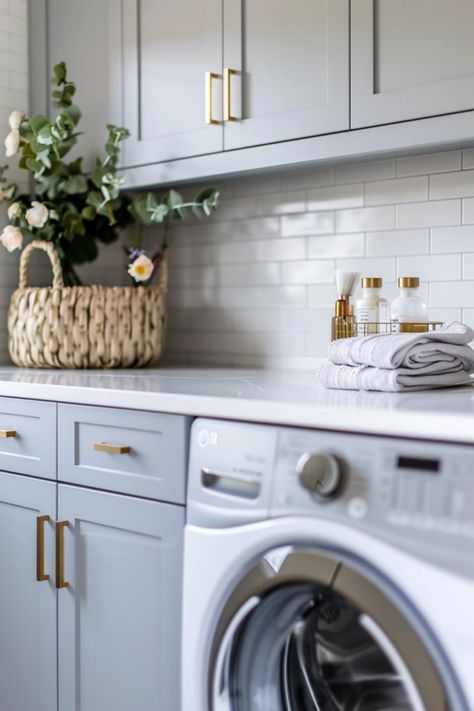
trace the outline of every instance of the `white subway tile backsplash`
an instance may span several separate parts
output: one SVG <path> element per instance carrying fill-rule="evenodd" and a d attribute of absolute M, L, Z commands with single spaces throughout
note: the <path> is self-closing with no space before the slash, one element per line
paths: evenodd
<path fill-rule="evenodd" d="M 397 269 L 398 275 L 409 275 L 418 276 L 423 282 L 458 280 L 462 278 L 462 270 L 461 255 L 455 254 L 445 254 L 447 255 L 413 256 L 399 257 L 397 261 Z"/>
<path fill-rule="evenodd" d="M 446 282 L 439 282 L 431 284 L 430 293 L 430 306 L 438 308 L 474 308 L 474 281 L 450 281 Z"/>
<path fill-rule="evenodd" d="M 330 211 L 324 212 L 305 213 L 283 216 L 281 219 L 281 232 L 282 236 L 321 234 L 325 234 L 333 230 L 334 222 L 334 213 Z"/>
<path fill-rule="evenodd" d="M 431 251 L 434 253 L 443 253 L 470 252 L 474 251 L 474 226 L 468 225 L 458 226 L 439 228 L 433 228 L 431 231 Z"/>
<path fill-rule="evenodd" d="M 197 225 L 187 223 L 176 232 L 175 250 L 170 250 L 170 327 L 174 335 L 168 350 L 168 361 L 264 367 L 312 367 L 315 358 L 326 354 L 336 294 L 334 271 L 336 267 L 384 278 L 383 295 L 391 302 L 398 294 L 397 275 L 419 275 L 422 281 L 419 295 L 430 304 L 430 318 L 446 322 L 462 319 L 474 326 L 474 197 L 472 153 L 470 149 L 331 167 L 284 170 L 272 176 L 237 178 L 223 185 L 224 211 L 213 220 Z"/>
<path fill-rule="evenodd" d="M 474 148 L 463 150 L 462 165 L 463 169 L 467 169 L 474 168 Z"/>
<path fill-rule="evenodd" d="M 363 190 L 363 184 L 350 184 L 346 185 L 328 187 L 309 190 L 307 194 L 307 208 L 309 211 L 332 210 L 355 207 L 360 207 L 364 205 Z"/>
<path fill-rule="evenodd" d="M 313 258 L 332 257 L 355 257 L 364 255 L 364 233 L 357 233 L 355 234 L 322 235 L 308 238 L 308 256 L 311 260 Z"/>
<path fill-rule="evenodd" d="M 283 215 L 295 213 L 300 213 L 304 211 L 306 207 L 306 192 L 303 190 L 282 192 L 259 196 L 257 199 L 257 212 L 261 215 Z"/>
<path fill-rule="evenodd" d="M 418 200 L 428 200 L 428 176 L 419 176 L 421 177 L 403 178 L 399 178 L 391 180 L 385 180 L 367 183 L 365 190 L 365 201 L 366 205 L 375 205 L 411 202 Z"/>
<path fill-rule="evenodd" d="M 421 155 L 404 157 L 397 160 L 397 176 L 427 175 L 437 173 L 453 171 L 461 169 L 461 151 L 450 151 L 452 152 L 433 153 Z"/>
<path fill-rule="evenodd" d="M 280 231 L 280 221 L 278 217 L 257 217 L 259 218 L 237 220 L 234 224 L 233 236 L 238 241 L 245 239 L 261 239 L 266 237 L 279 235 Z M 218 228 L 218 224 L 213 226 Z M 220 232 L 217 228 L 216 233 Z"/>
<path fill-rule="evenodd" d="M 463 272 L 462 277 L 466 280 L 474 280 L 474 253 L 470 253 L 472 254 L 467 254 L 463 255 Z"/>
<path fill-rule="evenodd" d="M 452 225 L 460 224 L 461 218 L 461 204 L 460 200 L 441 200 L 443 201 L 410 203 L 402 204 L 396 207 L 397 228 L 411 228 L 437 226 Z"/>
<path fill-rule="evenodd" d="M 306 240 L 303 238 L 293 238 L 291 239 L 270 239 L 254 243 L 257 249 L 255 258 L 259 261 L 286 261 L 302 259 L 306 257 Z"/>
<path fill-rule="evenodd" d="M 336 183 L 345 183 L 365 181 L 380 180 L 395 177 L 395 160 L 380 160 L 382 161 L 361 162 L 357 162 L 341 165 L 336 166 Z"/>
<path fill-rule="evenodd" d="M 474 170 L 464 170 L 451 173 L 438 174 L 430 176 L 430 190 L 429 188 L 430 199 L 435 200 L 440 199 L 472 196 L 474 192 Z"/>
<path fill-rule="evenodd" d="M 462 220 L 463 224 L 470 224 L 474 223 L 474 198 L 465 198 L 462 202 Z"/>
<path fill-rule="evenodd" d="M 362 232 L 367 231 L 389 229 L 394 227 L 395 219 L 395 206 L 391 206 L 371 207 L 343 210 L 336 212 L 336 232 L 340 233 L 353 232 Z"/>
<path fill-rule="evenodd" d="M 368 257 L 381 256 L 392 256 L 412 254 L 427 254 L 429 251 L 430 240 L 429 235 L 429 229 L 393 230 L 368 233 L 366 236 L 366 253 Z"/>
<path fill-rule="evenodd" d="M 334 261 L 311 261 L 305 260 L 301 261 L 288 262 L 282 265 L 283 270 L 282 272 L 283 282 L 286 284 L 318 284 L 326 282 L 332 283 L 334 280 L 334 270 L 335 268 Z"/>
<path fill-rule="evenodd" d="M 366 258 L 364 259 L 341 259 L 337 260 L 337 268 L 343 270 L 360 272 L 361 277 L 367 276 L 372 277 L 381 277 L 384 282 L 394 282 L 396 275 L 396 258 Z"/>
<path fill-rule="evenodd" d="M 335 284 L 325 284 L 323 285 L 312 286 L 308 287 L 308 305 L 311 307 L 321 308 L 322 307 L 334 307 L 335 300 L 337 299 Z"/>

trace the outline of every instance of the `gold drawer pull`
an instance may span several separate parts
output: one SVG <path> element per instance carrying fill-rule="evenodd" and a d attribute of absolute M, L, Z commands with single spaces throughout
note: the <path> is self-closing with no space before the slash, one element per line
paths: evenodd
<path fill-rule="evenodd" d="M 15 437 L 17 436 L 17 432 L 14 430 L 9 430 L 3 429 L 1 430 L 0 431 L 0 438 L 8 438 Z"/>
<path fill-rule="evenodd" d="M 220 123 L 219 121 L 213 118 L 213 80 L 220 78 L 221 75 L 213 72 L 205 72 L 205 123 L 209 125 L 216 125 Z"/>
<path fill-rule="evenodd" d="M 56 588 L 59 589 L 68 587 L 68 583 L 64 578 L 64 529 L 69 526 L 69 521 L 65 520 L 61 521 L 57 521 L 55 529 L 56 529 Z"/>
<path fill-rule="evenodd" d="M 92 448 L 96 451 L 109 453 L 116 454 L 127 454 L 131 452 L 131 446 L 113 444 L 100 442 L 101 443 L 94 443 Z"/>
<path fill-rule="evenodd" d="M 36 568 L 36 580 L 39 582 L 49 580 L 49 574 L 44 572 L 44 548 L 45 544 L 44 537 L 44 524 L 50 521 L 50 517 L 47 515 L 39 515 L 36 520 L 37 545 Z"/>
<path fill-rule="evenodd" d="M 231 112 L 231 76 L 237 74 L 236 70 L 226 67 L 224 69 L 223 92 L 224 92 L 223 109 L 223 117 L 224 121 L 238 121 L 237 117 L 233 116 Z"/>

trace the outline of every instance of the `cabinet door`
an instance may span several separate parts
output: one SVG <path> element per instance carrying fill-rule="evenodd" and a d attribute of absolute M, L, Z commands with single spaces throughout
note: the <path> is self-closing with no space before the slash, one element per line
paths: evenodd
<path fill-rule="evenodd" d="M 165 161 L 222 150 L 221 70 L 222 66 L 222 8 L 220 0 L 124 0 L 124 91 L 125 123 L 132 132 L 132 137 L 125 144 L 125 162 L 127 166 Z M 205 86 L 206 72 L 212 72 L 218 76 L 212 80 L 212 117 L 219 123 L 205 124 L 206 96 Z"/>
<path fill-rule="evenodd" d="M 310 136 L 349 129 L 349 0 L 343 0 L 236 0 L 224 0 L 224 66 L 232 70 L 229 79 L 230 114 L 235 120 L 226 121 L 224 136 L 225 148 L 230 149 Z"/>
<path fill-rule="evenodd" d="M 135 709 L 166 711 L 179 708 L 180 661 L 179 656 L 182 562 L 182 545 L 185 510 L 181 507 L 59 484 L 58 499 L 59 520 L 67 520 L 70 524 L 63 531 L 66 587 L 58 590 L 59 660 L 59 710 L 64 711 L 97 711 L 101 709 L 128 711 Z"/>
<path fill-rule="evenodd" d="M 85 156 L 85 164 L 89 169 L 96 157 L 104 157 L 103 147 L 105 143 L 107 122 L 122 125 L 121 87 L 122 76 L 121 17 L 121 4 L 118 0 L 47 0 L 47 22 L 48 94 L 50 89 L 49 77 L 55 64 L 61 61 L 67 62 L 69 78 L 78 84 L 75 100 L 83 112 L 79 128 L 83 133 L 79 138 L 75 154 Z M 52 115 L 55 111 L 50 102 L 49 110 Z"/>
<path fill-rule="evenodd" d="M 14 474 L 0 473 L 0 707 L 6 711 L 53 711 L 56 707 L 56 594 L 53 570 L 54 552 L 54 523 L 56 507 L 56 484 Z M 41 516 L 49 516 L 49 521 L 40 522 L 41 530 L 38 539 L 37 520 Z M 44 552 L 44 562 L 37 560 L 37 551 Z M 50 578 L 38 581 L 37 576 L 42 572 Z M 40 562 L 42 571 L 37 569 Z M 41 550 L 36 547 L 42 543 Z"/>
<path fill-rule="evenodd" d="M 351 22 L 351 122 L 353 128 L 406 120 L 474 109 L 474 46 L 472 35 L 474 24 L 474 3 L 470 0 L 353 0 Z"/>

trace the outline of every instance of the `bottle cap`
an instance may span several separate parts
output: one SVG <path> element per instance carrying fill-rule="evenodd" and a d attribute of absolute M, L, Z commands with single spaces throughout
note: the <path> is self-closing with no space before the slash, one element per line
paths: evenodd
<path fill-rule="evenodd" d="M 378 277 L 363 277 L 361 281 L 361 284 L 362 288 L 381 288 L 383 284 L 383 282 L 382 278 Z"/>
<path fill-rule="evenodd" d="M 349 309 L 349 305 L 346 299 L 337 299 L 335 305 L 335 313 L 336 317 L 346 317 L 348 314 Z"/>
<path fill-rule="evenodd" d="M 419 277 L 398 277 L 397 283 L 399 288 L 418 288 L 420 284 L 420 280 Z"/>

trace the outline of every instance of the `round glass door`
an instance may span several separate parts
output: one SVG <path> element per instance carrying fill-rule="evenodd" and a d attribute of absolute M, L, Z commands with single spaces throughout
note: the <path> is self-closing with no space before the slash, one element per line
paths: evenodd
<path fill-rule="evenodd" d="M 215 637 L 209 689 L 212 711 L 446 711 L 450 708 L 440 676 L 429 654 L 402 614 L 372 581 L 326 553 L 284 547 L 269 553 L 244 577 L 225 608 Z"/>

